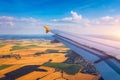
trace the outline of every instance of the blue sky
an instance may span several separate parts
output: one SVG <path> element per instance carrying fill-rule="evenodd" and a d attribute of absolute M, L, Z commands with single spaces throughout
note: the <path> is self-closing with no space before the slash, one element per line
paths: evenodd
<path fill-rule="evenodd" d="M 84 35 L 84 32 L 88 33 L 93 33 L 92 30 L 93 30 L 96 32 L 100 31 L 100 29 L 103 30 L 108 28 L 109 26 L 112 30 L 114 28 L 115 30 L 119 28 L 119 23 L 118 25 L 120 18 L 120 0 L 0 0 L 0 6 L 1 4 L 0 11 L 0 34 L 39 34 L 44 34 L 44 32 L 42 26 L 45 25 L 49 25 L 53 27 L 51 28 L 56 28 L 58 29 L 62 27 L 62 29 L 67 29 L 72 30 L 70 29 L 76 28 L 81 29 L 81 30 Z M 116 21 L 117 22 L 112 22 L 112 21 Z M 94 26 L 98 26 L 97 28 Z M 111 30 L 107 32 L 109 33 Z M 93 26 L 95 27 L 90 27 Z"/>
<path fill-rule="evenodd" d="M 67 15 L 71 15 L 68 13 L 72 10 L 77 12 L 87 17 L 93 18 L 96 17 L 105 16 L 109 14 L 110 15 L 116 15 L 120 13 L 119 9 L 120 9 L 119 3 L 120 5 L 120 0 L 0 0 L 0 6 L 1 4 L 0 11 L 0 15 L 6 15 L 10 16 L 23 17 L 23 16 L 28 17 L 39 17 L 37 18 L 41 17 L 42 19 L 57 18 L 63 17 Z"/>

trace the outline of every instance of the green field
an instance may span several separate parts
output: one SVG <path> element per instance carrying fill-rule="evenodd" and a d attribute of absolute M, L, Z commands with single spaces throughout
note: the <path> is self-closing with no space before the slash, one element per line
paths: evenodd
<path fill-rule="evenodd" d="M 9 65 L 5 64 L 4 65 L 0 65 L 0 70 L 7 68 L 13 65 Z"/>
<path fill-rule="evenodd" d="M 50 63 L 52 62 L 48 62 L 42 65 L 45 66 L 52 67 L 59 71 L 63 71 L 67 73 L 68 74 L 74 75 L 75 74 L 79 72 L 80 70 L 80 66 L 74 64 L 60 63 L 52 63 L 54 62 Z"/>
<path fill-rule="evenodd" d="M 51 53 L 58 53 L 60 51 L 58 50 L 48 49 L 44 52 Z"/>
<path fill-rule="evenodd" d="M 4 45 L 4 44 L 0 44 L 0 48 L 6 45 Z"/>
<path fill-rule="evenodd" d="M 13 46 L 11 50 L 17 50 L 26 49 L 40 47 L 36 45 L 28 45 L 26 46 Z"/>
<path fill-rule="evenodd" d="M 33 55 L 39 56 L 37 55 L 45 54 L 45 52 L 37 52 Z"/>

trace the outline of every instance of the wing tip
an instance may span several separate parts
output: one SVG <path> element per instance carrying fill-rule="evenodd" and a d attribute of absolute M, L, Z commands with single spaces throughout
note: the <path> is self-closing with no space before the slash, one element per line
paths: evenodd
<path fill-rule="evenodd" d="M 48 26 L 44 26 L 46 33 L 47 33 L 51 30 Z"/>

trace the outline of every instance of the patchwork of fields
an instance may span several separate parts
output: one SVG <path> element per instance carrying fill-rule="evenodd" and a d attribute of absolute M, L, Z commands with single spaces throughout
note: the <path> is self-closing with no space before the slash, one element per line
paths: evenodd
<path fill-rule="evenodd" d="M 84 74 L 79 72 L 80 68 L 81 67 L 71 64 L 67 64 L 63 63 L 67 58 L 66 56 L 65 58 L 65 53 L 70 49 L 66 47 L 63 44 L 59 43 L 57 43 L 51 44 L 49 40 L 4 40 L 0 40 L 0 80 L 66 80 L 64 79 L 71 80 L 97 80 L 98 76 L 88 74 Z M 74 74 L 68 74 L 72 72 L 69 71 L 71 70 L 73 70 Z M 70 67 L 70 70 L 69 69 Z"/>

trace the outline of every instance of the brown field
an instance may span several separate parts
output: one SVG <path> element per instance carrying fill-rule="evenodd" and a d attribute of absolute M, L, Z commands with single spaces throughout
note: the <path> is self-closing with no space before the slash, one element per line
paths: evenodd
<path fill-rule="evenodd" d="M 11 78 L 6 75 L 12 75 L 11 77 L 14 77 L 11 79 L 20 80 L 65 80 L 61 78 L 61 72 L 59 71 L 56 72 L 54 68 L 53 68 L 42 66 L 41 65 L 49 61 L 50 60 L 52 60 L 52 62 L 64 62 L 67 58 L 65 57 L 65 53 L 61 53 L 63 52 L 67 52 L 68 48 L 62 47 L 60 47 L 64 45 L 60 43 L 53 44 L 52 45 L 48 39 L 48 41 L 32 40 L 6 40 L 5 42 L 4 40 L 5 46 L 1 47 L 0 48 L 0 55 L 14 54 L 18 54 L 22 57 L 19 59 L 14 58 L 16 57 L 6 58 L 0 58 L 0 65 L 8 64 L 12 64 L 13 65 L 9 67 L 4 69 L 0 70 L 0 80 L 5 77 L 6 80 L 9 78 Z M 88 74 L 78 73 L 74 75 L 69 75 L 65 73 L 64 72 L 64 77 L 69 80 L 97 80 L 97 76 L 92 75 Z M 58 53 L 47 53 L 36 56 L 33 55 L 37 52 L 43 52 L 48 49 L 52 49 L 57 50 L 60 52 Z M 28 48 L 15 50 L 11 50 L 13 46 L 19 46 L 17 45 L 21 46 L 38 45 L 33 47 Z M 3 42 L 1 41 L 0 41 L 1 44 Z"/>

